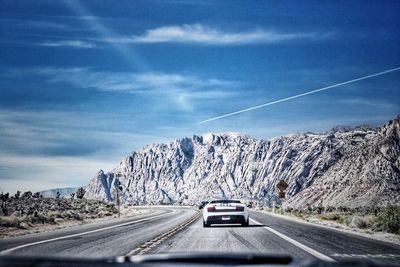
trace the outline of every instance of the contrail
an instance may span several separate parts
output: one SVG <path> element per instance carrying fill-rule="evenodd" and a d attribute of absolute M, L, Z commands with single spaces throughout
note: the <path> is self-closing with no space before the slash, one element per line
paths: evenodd
<path fill-rule="evenodd" d="M 198 124 L 203 124 L 212 121 L 242 113 L 257 109 L 264 107 L 269 106 L 286 101 L 301 97 L 323 91 L 333 88 L 363 80 L 377 76 L 400 70 L 400 66 L 395 68 L 387 70 L 377 73 L 365 76 L 347 81 L 336 84 L 321 88 L 310 91 L 292 96 L 259 105 L 241 110 L 229 113 L 215 117 L 205 120 L 198 122 Z"/>

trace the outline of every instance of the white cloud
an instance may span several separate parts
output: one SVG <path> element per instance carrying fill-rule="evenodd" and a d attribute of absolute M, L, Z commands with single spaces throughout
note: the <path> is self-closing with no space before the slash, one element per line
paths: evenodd
<path fill-rule="evenodd" d="M 357 98 L 349 98 L 345 99 L 339 99 L 338 102 L 352 106 L 357 106 L 358 108 L 363 107 L 371 109 L 383 109 L 396 111 L 399 107 L 399 106 L 393 103 L 387 102 L 389 101 L 384 101 L 377 99 Z"/>
<path fill-rule="evenodd" d="M 175 43 L 192 43 L 214 45 L 239 45 L 257 43 L 275 43 L 303 39 L 324 39 L 332 34 L 323 34 L 311 32 L 307 33 L 299 32 L 280 32 L 271 30 L 259 29 L 251 31 L 241 32 L 226 32 L 215 28 L 209 27 L 199 24 L 188 25 L 188 23 L 180 26 L 165 26 L 153 29 L 147 30 L 145 34 L 140 36 L 136 35 L 128 37 L 123 37 L 109 38 L 105 39 L 106 42 L 115 43 L 164 43 L 168 42 Z"/>
<path fill-rule="evenodd" d="M 93 48 L 97 46 L 93 43 L 79 40 L 63 40 L 61 41 L 50 41 L 38 43 L 36 45 L 40 46 L 51 47 L 63 47 L 82 48 Z"/>
<path fill-rule="evenodd" d="M 175 108 L 178 110 L 193 111 L 196 105 L 208 100 L 226 99 L 240 93 L 239 87 L 243 85 L 240 81 L 219 79 L 211 77 L 207 78 L 194 75 L 177 73 L 147 72 L 134 73 L 128 72 L 99 71 L 88 68 L 67 68 L 43 67 L 42 68 L 22 69 L 16 69 L 8 71 L 5 75 L 13 77 L 32 76 L 41 78 L 45 83 L 53 84 L 63 84 L 77 88 L 95 89 L 99 91 L 129 93 L 136 94 L 153 101 L 153 106 L 159 99 L 163 99 L 159 106 L 160 108 L 164 107 Z"/>
<path fill-rule="evenodd" d="M 154 96 L 163 96 L 165 100 L 175 104 L 174 107 L 187 111 L 193 111 L 193 101 L 200 100 L 226 98 L 235 94 L 232 89 L 236 89 L 241 82 L 211 78 L 203 78 L 193 75 L 187 75 L 172 73 L 166 73 L 146 72 L 142 73 L 114 72 L 97 71 L 86 68 L 59 68 L 48 67 L 29 70 L 17 70 L 10 74 L 13 75 L 30 74 L 43 76 L 48 83 L 67 83 L 79 88 L 91 88 L 103 91 L 116 91 L 140 94 L 147 94 L 149 97 Z"/>
<path fill-rule="evenodd" d="M 18 76 L 22 74 L 27 74 L 43 76 L 47 82 L 56 83 L 68 83 L 79 88 L 93 88 L 102 91 L 144 92 L 148 93 L 151 92 L 161 93 L 169 91 L 175 93 L 180 92 L 193 93 L 198 92 L 205 95 L 198 97 L 203 98 L 208 95 L 219 96 L 222 89 L 228 89 L 236 87 L 240 83 L 236 81 L 224 80 L 213 78 L 203 78 L 193 75 L 187 75 L 172 73 L 148 72 L 139 73 L 121 72 L 114 72 L 98 71 L 87 68 L 62 68 L 47 67 L 28 70 L 17 70 L 9 72 L 9 75 Z"/>

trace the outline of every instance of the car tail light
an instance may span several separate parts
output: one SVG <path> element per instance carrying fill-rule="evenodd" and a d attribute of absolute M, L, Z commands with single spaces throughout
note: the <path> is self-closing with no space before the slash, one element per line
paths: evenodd
<path fill-rule="evenodd" d="M 239 211 L 244 211 L 244 207 L 240 206 L 236 206 L 236 210 Z"/>
<path fill-rule="evenodd" d="M 210 206 L 212 207 L 208 207 L 207 210 L 209 212 L 215 212 L 216 210 L 215 206 Z"/>

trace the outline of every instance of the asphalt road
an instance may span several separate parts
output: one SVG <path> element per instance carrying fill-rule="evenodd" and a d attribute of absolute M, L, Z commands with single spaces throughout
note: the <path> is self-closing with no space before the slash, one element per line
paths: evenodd
<path fill-rule="evenodd" d="M 126 255 L 140 245 L 156 236 L 160 235 L 178 225 L 193 216 L 197 212 L 191 209 L 179 208 L 156 208 L 151 214 L 93 224 L 89 224 L 76 227 L 72 227 L 56 231 L 4 239 L 0 240 L 0 254 L 5 254 L 53 256 L 96 257 L 109 257 Z M 30 243 L 31 245 L 24 247 L 20 247 Z"/>
<path fill-rule="evenodd" d="M 326 261 L 335 260 L 363 259 L 367 258 L 379 262 L 400 265 L 400 246 L 394 244 L 371 239 L 329 228 L 317 226 L 311 224 L 298 222 L 259 212 L 251 211 L 250 216 L 251 220 L 250 227 L 216 226 L 209 228 L 203 228 L 201 219 L 173 237 L 165 241 L 149 253 L 172 252 L 202 251 L 245 252 L 247 251 L 269 253 L 289 254 L 298 259 L 314 259 L 318 258 Z"/>
<path fill-rule="evenodd" d="M 167 239 L 146 253 L 193 252 L 205 251 L 220 252 L 255 252 L 288 254 L 298 259 L 313 259 L 318 258 L 326 261 L 359 258 L 367 258 L 380 262 L 400 265 L 400 246 L 385 242 L 373 240 L 337 230 L 294 221 L 258 212 L 253 211 L 249 214 L 251 219 L 250 227 L 228 226 L 217 226 L 209 228 L 203 228 L 201 218 L 182 231 Z M 196 213 L 193 209 L 171 208 L 158 208 L 150 215 L 70 228 L 53 232 L 0 240 L 0 252 L 17 247 L 18 248 L 7 252 L 11 254 L 65 256 L 106 257 L 126 255 L 140 245 L 149 240 L 164 233 L 188 219 Z M 19 247 L 27 244 L 32 244 L 25 247 Z M 31 242 L 40 242 L 35 245 Z"/>

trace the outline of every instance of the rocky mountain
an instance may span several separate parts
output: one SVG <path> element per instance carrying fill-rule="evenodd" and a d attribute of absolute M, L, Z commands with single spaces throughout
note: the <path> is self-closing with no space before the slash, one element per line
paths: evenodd
<path fill-rule="evenodd" d="M 57 194 L 57 192 L 60 192 L 60 197 L 63 198 L 70 198 L 70 194 L 73 193 L 74 193 L 79 189 L 75 187 L 66 187 L 64 188 L 59 188 L 47 190 L 42 191 L 38 192 L 45 197 L 50 198 L 55 198 Z"/>
<path fill-rule="evenodd" d="M 290 206 L 303 208 L 308 205 L 339 206 L 353 207 L 382 205 L 388 202 L 400 203 L 400 116 L 380 128 L 364 127 L 338 127 L 324 134 L 309 133 L 305 134 L 296 134 L 274 138 L 270 140 L 258 140 L 248 136 L 234 133 L 218 134 L 208 134 L 179 139 L 169 144 L 149 145 L 129 156 L 110 172 L 99 171 L 90 181 L 86 189 L 86 197 L 107 201 L 114 201 L 115 182 L 119 180 L 122 187 L 121 198 L 124 203 L 143 204 L 178 203 L 190 204 L 205 199 L 227 197 L 269 205 L 274 201 L 278 202 L 276 184 L 281 178 L 289 184 L 286 203 Z"/>

